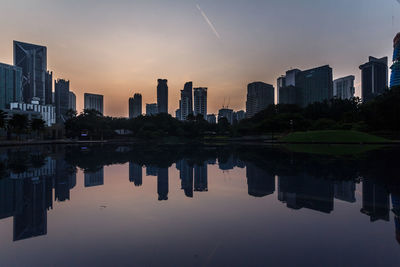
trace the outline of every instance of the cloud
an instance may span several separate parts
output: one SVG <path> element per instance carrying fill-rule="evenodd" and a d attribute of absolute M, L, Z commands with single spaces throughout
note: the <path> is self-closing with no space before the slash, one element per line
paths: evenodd
<path fill-rule="evenodd" d="M 221 39 L 221 37 L 217 30 L 216 29 L 213 24 L 205 13 L 201 8 L 199 4 L 196 4 L 197 8 L 200 12 L 207 23 L 218 39 Z M 399 1 L 400 1 L 400 0 L 397 0 Z"/>

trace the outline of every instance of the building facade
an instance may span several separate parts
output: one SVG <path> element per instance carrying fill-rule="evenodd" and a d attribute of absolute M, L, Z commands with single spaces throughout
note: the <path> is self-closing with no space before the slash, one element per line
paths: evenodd
<path fill-rule="evenodd" d="M 275 101 L 274 92 L 274 88 L 272 85 L 261 82 L 255 82 L 248 85 L 246 108 L 246 113 L 248 118 L 252 117 L 259 112 L 267 108 L 269 105 L 273 105 Z"/>
<path fill-rule="evenodd" d="M 146 116 L 150 116 L 158 114 L 158 107 L 156 103 L 151 103 L 153 104 L 146 104 Z"/>
<path fill-rule="evenodd" d="M 323 66 L 308 70 L 299 72 L 296 75 L 295 86 L 301 90 L 301 101 L 297 101 L 302 105 L 299 106 L 305 107 L 310 104 L 318 102 L 322 102 L 325 100 L 329 100 L 333 98 L 333 73 L 332 68 L 328 65 Z"/>
<path fill-rule="evenodd" d="M 216 119 L 216 115 L 214 114 L 208 114 L 207 117 L 207 122 L 211 124 L 216 124 L 217 120 Z"/>
<path fill-rule="evenodd" d="M 89 110 L 95 110 L 102 114 L 104 114 L 104 109 L 103 107 L 104 103 L 104 99 L 103 95 L 87 93 L 85 93 L 84 96 L 84 109 Z"/>
<path fill-rule="evenodd" d="M 207 119 L 207 88 L 203 87 L 198 87 L 200 88 L 194 88 L 194 116 L 202 115 L 205 118 L 203 119 Z"/>
<path fill-rule="evenodd" d="M 158 79 L 157 92 L 157 101 L 158 113 L 168 113 L 168 80 L 164 79 Z"/>
<path fill-rule="evenodd" d="M 394 39 L 394 45 L 393 60 L 393 64 L 391 67 L 392 72 L 391 73 L 391 78 L 390 85 L 391 89 L 393 87 L 400 86 L 400 33 L 398 33 Z"/>
<path fill-rule="evenodd" d="M 45 79 L 45 104 L 48 105 L 54 104 L 53 99 L 53 72 L 47 71 L 46 70 Z"/>
<path fill-rule="evenodd" d="M 68 109 L 72 110 L 76 112 L 77 111 L 76 108 L 76 96 L 71 90 L 69 93 L 69 102 Z"/>
<path fill-rule="evenodd" d="M 49 127 L 55 124 L 56 122 L 56 108 L 52 105 L 40 105 L 39 103 L 39 99 L 34 98 L 31 102 L 31 104 L 24 103 L 18 102 L 10 103 L 10 113 L 18 113 L 20 112 L 26 115 L 28 115 L 28 118 L 32 119 L 33 118 L 40 118 L 44 121 L 46 126 Z"/>
<path fill-rule="evenodd" d="M 355 91 L 354 82 L 355 80 L 355 76 L 351 75 L 346 77 L 340 78 L 333 81 L 333 97 L 339 99 L 351 99 L 354 97 Z"/>
<path fill-rule="evenodd" d="M 5 109 L 13 102 L 22 102 L 22 69 L 18 67 L 0 63 L 0 109 Z"/>
<path fill-rule="evenodd" d="M 129 98 L 129 117 L 130 119 L 138 117 L 142 115 L 142 95 L 140 94 L 134 94 L 134 96 L 133 98 Z"/>
<path fill-rule="evenodd" d="M 224 108 L 223 108 L 219 110 L 218 117 L 218 123 L 222 118 L 226 118 L 230 124 L 233 124 L 234 118 L 234 113 L 232 109 Z"/>
<path fill-rule="evenodd" d="M 192 95 L 193 84 L 192 82 L 188 82 L 184 85 L 184 89 L 182 90 L 181 91 L 180 110 L 180 115 L 179 119 L 182 120 L 186 120 L 188 116 L 188 115 L 193 114 L 193 93 Z"/>
<path fill-rule="evenodd" d="M 66 121 L 67 117 L 67 113 L 69 109 L 69 104 L 70 90 L 69 92 L 70 86 L 70 82 L 66 80 L 62 79 L 59 79 L 55 81 L 55 97 L 56 115 L 56 119 L 57 123 L 62 123 Z"/>
<path fill-rule="evenodd" d="M 360 66 L 361 74 L 361 86 L 362 100 L 364 103 L 368 102 L 372 100 L 376 97 L 384 93 L 388 86 L 388 59 L 389 58 L 385 57 L 378 59 L 374 57 L 369 57 L 369 61 L 366 63 Z"/>
<path fill-rule="evenodd" d="M 45 90 L 47 66 L 47 47 L 15 41 L 13 43 L 14 61 L 14 65 L 20 67 L 22 70 L 22 77 L 23 99 L 24 103 L 30 103 L 33 97 L 36 97 L 40 99 L 40 104 L 45 104 L 46 100 L 46 90 Z"/>

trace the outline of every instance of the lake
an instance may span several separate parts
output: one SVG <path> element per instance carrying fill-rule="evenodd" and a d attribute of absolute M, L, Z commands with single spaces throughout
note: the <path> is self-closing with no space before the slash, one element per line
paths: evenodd
<path fill-rule="evenodd" d="M 255 145 L 184 145 L 167 146 L 110 144 L 106 145 L 82 145 L 0 148 L 0 266 L 311 266 L 400 266 L 400 148 L 394 147 L 371 148 L 351 146 L 342 149 L 353 153 L 338 153 L 343 147 L 333 146 L 319 147 L 315 152 L 287 147 Z"/>

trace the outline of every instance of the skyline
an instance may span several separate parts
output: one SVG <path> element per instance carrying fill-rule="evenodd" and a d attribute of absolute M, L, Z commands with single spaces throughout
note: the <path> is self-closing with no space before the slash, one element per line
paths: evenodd
<path fill-rule="evenodd" d="M 77 110 L 83 110 L 83 92 L 103 94 L 105 99 L 105 114 L 112 116 L 128 116 L 128 99 L 135 93 L 142 93 L 144 103 L 156 103 L 157 78 L 168 78 L 169 94 L 169 113 L 173 115 L 178 106 L 180 92 L 186 82 L 193 81 L 195 87 L 208 87 L 208 113 L 216 113 L 229 98 L 230 107 L 236 110 L 245 109 L 246 89 L 249 82 L 262 81 L 276 86 L 276 79 L 291 68 L 307 69 L 328 64 L 333 68 L 334 79 L 355 74 L 356 96 L 360 96 L 360 72 L 358 68 L 370 56 L 391 58 L 393 36 L 400 30 L 400 16 L 395 15 L 400 6 L 396 1 L 384 0 L 379 3 L 371 0 L 354 3 L 342 0 L 315 4 L 310 1 L 299 3 L 291 0 L 281 1 L 253 1 L 249 3 L 242 1 L 171 1 L 167 4 L 160 1 L 117 1 L 112 4 L 105 1 L 96 1 L 96 6 L 91 8 L 92 1 L 86 1 L 78 8 L 77 4 L 64 1 L 54 3 L 45 0 L 32 3 L 25 1 L 14 2 L 6 0 L 5 9 L 0 10 L 0 24 L 6 25 L 12 13 L 15 26 L 5 28 L 0 39 L 0 62 L 12 64 L 12 40 L 47 46 L 48 69 L 54 72 L 54 79 L 63 78 L 71 81 L 71 89 L 77 96 Z M 286 9 L 293 6 L 293 12 Z M 71 22 L 69 15 L 75 18 Z M 293 27 L 294 23 L 302 27 Z M 21 7 L 24 12 L 17 12 Z M 28 21 L 31 26 L 26 28 Z M 307 18 L 302 17 L 307 13 Z"/>

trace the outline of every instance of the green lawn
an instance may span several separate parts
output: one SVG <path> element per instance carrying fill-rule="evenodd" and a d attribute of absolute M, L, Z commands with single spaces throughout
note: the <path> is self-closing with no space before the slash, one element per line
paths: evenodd
<path fill-rule="evenodd" d="M 315 142 L 338 143 L 371 143 L 390 142 L 387 139 L 365 133 L 356 131 L 342 130 L 330 130 L 326 131 L 317 131 L 299 132 L 295 132 L 288 135 L 279 140 L 283 142 L 296 143 L 305 143 L 309 142 L 311 143 Z"/>

